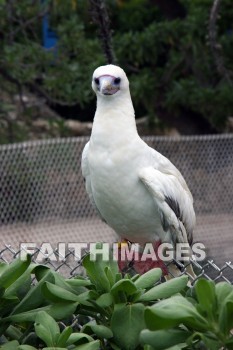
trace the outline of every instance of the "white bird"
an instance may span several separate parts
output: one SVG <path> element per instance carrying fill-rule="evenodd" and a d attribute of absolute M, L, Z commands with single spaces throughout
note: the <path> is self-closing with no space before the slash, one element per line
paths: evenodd
<path fill-rule="evenodd" d="M 147 145 L 139 136 L 136 127 L 135 116 L 129 88 L 129 82 L 125 73 L 120 67 L 113 65 L 99 66 L 93 73 L 92 87 L 97 97 L 97 106 L 91 136 L 83 151 L 82 158 L 82 172 L 85 179 L 87 193 L 102 219 L 123 239 L 143 245 L 148 242 L 170 242 L 191 243 L 193 230 L 195 225 L 195 214 L 193 206 L 193 199 L 189 189 L 183 177 L 177 168 L 164 156 Z"/>

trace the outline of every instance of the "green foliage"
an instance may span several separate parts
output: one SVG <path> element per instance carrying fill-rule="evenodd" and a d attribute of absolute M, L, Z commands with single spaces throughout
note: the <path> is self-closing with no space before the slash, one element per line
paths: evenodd
<path fill-rule="evenodd" d="M 221 282 L 215 285 L 213 281 L 202 279 L 198 280 L 192 288 L 187 286 L 188 279 L 185 275 L 166 282 L 161 283 L 161 269 L 153 269 L 141 276 L 137 275 L 132 277 L 128 275 L 123 276 L 119 273 L 117 263 L 111 257 L 109 261 L 103 261 L 100 257 L 94 262 L 89 254 L 82 260 L 88 277 L 77 276 L 70 279 L 66 279 L 56 272 L 44 266 L 31 263 L 28 256 L 25 261 L 16 260 L 9 265 L 0 263 L 0 349 L 7 350 L 23 350 L 48 349 L 61 350 L 65 349 L 84 350 L 112 349 L 121 350 L 210 349 L 233 349 L 233 340 L 231 332 L 233 326 L 233 286 L 225 282 Z M 34 276 L 36 283 L 30 283 Z"/>
<path fill-rule="evenodd" d="M 223 78 L 217 71 L 213 55 L 207 41 L 208 31 L 207 27 L 211 8 L 213 1 L 193 1 L 183 0 L 182 3 L 186 11 L 185 18 L 167 21 L 159 12 L 159 8 L 148 6 L 147 1 L 129 1 L 117 10 L 118 20 L 121 24 L 116 31 L 114 39 L 116 53 L 120 63 L 127 68 L 130 77 L 132 94 L 137 108 L 143 107 L 149 116 L 162 115 L 168 112 L 172 115 L 178 115 L 184 111 L 197 113 L 207 120 L 215 127 L 220 130 L 223 128 L 227 117 L 231 115 L 233 110 L 232 85 Z M 226 0 L 221 5 L 221 17 L 218 21 L 218 39 L 223 51 L 218 54 L 223 55 L 226 68 L 232 72 L 233 68 L 231 57 L 232 53 L 232 19 L 233 11 L 230 0 Z M 128 26 L 129 20 L 128 9 L 132 12 L 131 18 L 141 10 L 141 21 Z M 143 14 L 147 5 L 147 15 Z"/>
<path fill-rule="evenodd" d="M 64 2 L 51 0 L 44 2 L 36 1 L 28 7 L 28 1 L 24 0 L 15 4 L 7 5 L 7 1 L 0 4 L 0 30 L 4 35 L 4 44 L 0 50 L 0 66 L 10 74 L 12 78 L 17 80 L 20 84 L 27 85 L 32 88 L 40 81 L 39 85 L 41 90 L 48 94 L 49 99 L 68 104 L 77 103 L 82 105 L 89 102 L 92 96 L 90 86 L 90 79 L 93 69 L 99 64 L 104 61 L 98 46 L 99 46 L 97 38 L 89 38 L 84 23 L 87 13 L 87 2 L 80 2 L 82 10 L 80 13 L 80 7 L 73 7 L 71 1 Z M 50 19 L 51 25 L 59 38 L 58 46 L 54 49 L 48 50 L 44 49 L 41 44 L 42 39 L 41 35 L 43 15 L 48 11 L 50 14 Z M 11 19 L 13 26 L 8 26 Z M 93 61 L 93 53 L 95 58 Z"/>
<path fill-rule="evenodd" d="M 146 308 L 145 313 L 145 322 L 149 330 L 144 330 L 141 334 L 141 342 L 149 345 L 156 349 L 166 349 L 168 346 L 179 345 L 179 349 L 219 349 L 223 347 L 227 349 L 232 349 L 233 340 L 231 335 L 232 323 L 232 318 L 233 288 L 227 282 L 221 282 L 216 285 L 211 281 L 200 279 L 196 283 L 192 291 L 189 291 L 192 297 L 177 295 L 173 296 L 169 299 L 160 301 L 156 304 Z M 162 341 L 165 347 L 157 347 L 157 343 Z M 178 339 L 182 344 L 178 345 Z"/>
<path fill-rule="evenodd" d="M 152 270 L 142 276 L 122 277 L 118 270 L 117 262 L 111 260 L 106 262 L 101 260 L 99 256 L 96 263 L 89 255 L 84 258 L 83 263 L 89 277 L 85 279 L 78 276 L 74 279 L 66 280 L 56 273 L 42 266 L 31 265 L 30 272 L 35 273 L 38 283 L 32 287 L 28 286 L 27 292 L 21 300 L 16 300 L 12 310 L 0 320 L 0 324 L 6 326 L 2 330 L 2 335 L 5 336 L 6 329 L 9 340 L 15 340 L 19 341 L 24 339 L 22 323 L 28 323 L 27 330 L 35 321 L 34 330 L 35 335 L 43 341 L 47 347 L 61 348 L 67 346 L 71 348 L 71 344 L 82 345 L 88 343 L 90 349 L 98 348 L 100 341 L 103 347 L 107 340 L 111 343 L 126 349 L 133 349 L 139 345 L 139 333 L 145 326 L 143 319 L 145 308 L 155 297 L 151 296 L 148 302 L 140 303 L 140 297 L 146 294 L 149 288 L 161 278 L 161 270 Z M 72 313 L 91 316 L 92 320 L 84 324 L 80 332 L 74 332 L 69 324 L 62 332 L 54 319 L 58 320 L 69 317 Z M 8 267 L 2 263 L 3 273 L 1 279 L 3 287 L 18 277 L 23 280 L 19 273 L 29 267 L 29 259 L 25 262 L 17 261 Z M 14 337 L 15 329 L 7 329 L 19 325 L 20 334 Z M 185 277 L 186 283 L 178 283 L 177 291 L 182 290 L 188 281 Z M 5 346 L 13 345 L 17 348 L 16 343 L 7 342 Z M 129 337 L 123 336 L 127 328 Z M 10 270 L 14 273 L 14 277 L 9 275 Z M 165 289 L 168 282 L 163 285 Z M 19 271 L 15 270 L 15 264 Z"/>
<path fill-rule="evenodd" d="M 223 129 L 228 116 L 232 114 L 233 109 L 232 86 L 217 70 L 213 55 L 207 41 L 207 24 L 213 0 L 199 1 L 179 0 L 186 12 L 184 18 L 167 19 L 166 14 L 148 0 L 107 1 L 114 32 L 113 43 L 118 62 L 126 71 L 129 77 L 137 116 L 147 115 L 151 123 L 167 114 L 176 115 L 192 112 L 199 115 L 219 130 Z M 16 93 L 19 85 L 25 86 L 31 90 L 42 95 L 51 103 L 72 105 L 77 104 L 85 114 L 90 113 L 89 107 L 92 102 L 94 110 L 94 98 L 90 85 L 93 70 L 98 66 L 106 63 L 96 31 L 96 27 L 91 21 L 88 9 L 88 2 L 81 0 L 67 1 L 49 0 L 44 2 L 37 0 L 29 4 L 28 0 L 22 0 L 18 2 L 0 1 L 0 30 L 2 38 L 2 44 L 0 48 L 0 81 L 3 85 L 14 84 Z M 220 13 L 221 17 L 218 21 L 218 41 L 222 49 L 219 53 L 223 56 L 226 69 L 233 72 L 232 57 L 233 38 L 232 33 L 232 21 L 233 9 L 231 0 L 225 0 L 221 5 Z M 42 47 L 42 25 L 41 18 L 49 12 L 50 25 L 59 38 L 56 49 L 46 50 Z"/>

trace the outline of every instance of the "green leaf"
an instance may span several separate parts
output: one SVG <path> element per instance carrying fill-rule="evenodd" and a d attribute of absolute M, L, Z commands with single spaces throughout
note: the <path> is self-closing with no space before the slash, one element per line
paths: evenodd
<path fill-rule="evenodd" d="M 166 350 L 178 350 L 187 349 L 187 345 L 184 343 L 177 345 L 167 348 Z M 151 348 L 150 350 L 152 350 Z"/>
<path fill-rule="evenodd" d="M 117 261 L 113 259 L 113 256 L 111 252 L 110 253 L 110 257 L 108 262 L 108 266 L 111 271 L 112 274 L 114 278 L 114 284 L 116 281 L 116 276 L 119 272 L 118 262 Z"/>
<path fill-rule="evenodd" d="M 233 286 L 230 284 L 226 282 L 219 282 L 221 283 L 217 283 L 215 287 L 217 299 L 218 305 L 224 304 L 226 300 L 227 296 L 231 294 L 233 290 Z"/>
<path fill-rule="evenodd" d="M 89 310 L 95 313 L 95 314 L 99 313 L 100 315 L 108 317 L 108 313 L 106 309 L 106 308 L 101 307 L 95 302 L 97 301 L 91 300 L 90 299 L 90 303 L 92 306 L 90 309 L 88 306 L 88 310 Z"/>
<path fill-rule="evenodd" d="M 136 274 L 132 276 L 131 279 L 134 283 L 141 275 L 139 274 L 138 274 Z M 149 272 L 149 271 L 148 270 L 148 272 Z"/>
<path fill-rule="evenodd" d="M 83 266 L 84 266 L 91 281 L 96 287 L 98 291 L 105 292 L 109 292 L 111 287 L 113 283 L 115 283 L 119 270 L 117 262 L 114 260 L 111 252 L 109 252 L 109 259 L 106 261 L 103 260 L 101 255 L 96 254 L 96 260 L 94 261 L 91 260 L 92 256 L 90 254 L 86 255 L 84 259 L 83 260 Z M 101 243 L 97 243 L 96 246 L 97 250 L 102 248 L 105 245 Z"/>
<path fill-rule="evenodd" d="M 5 344 L 0 346 L 0 349 L 3 350 L 14 350 L 18 349 L 19 344 L 18 341 L 14 340 L 9 342 L 8 342 Z"/>
<path fill-rule="evenodd" d="M 23 335 L 19 328 L 12 325 L 11 325 L 6 329 L 5 336 L 6 336 L 12 340 L 20 340 L 21 337 L 22 339 L 22 335 Z"/>
<path fill-rule="evenodd" d="M 0 323 L 11 322 L 34 322 L 37 315 L 39 311 L 45 311 L 47 312 L 50 308 L 50 306 L 48 304 L 47 306 L 24 312 L 13 315 L 8 316 L 4 318 L 0 319 Z"/>
<path fill-rule="evenodd" d="M 125 350 L 134 350 L 139 344 L 139 336 L 142 329 L 145 328 L 144 319 L 144 310 L 145 308 L 143 304 L 138 303 L 138 304 L 117 305 L 114 310 L 111 321 L 111 326 L 116 344 Z"/>
<path fill-rule="evenodd" d="M 68 317 L 74 313 L 79 303 L 73 303 L 70 302 L 66 303 L 60 303 L 52 305 L 48 305 L 40 308 L 35 309 L 25 312 L 19 313 L 0 319 L 0 323 L 9 322 L 9 321 L 16 322 L 34 322 L 39 311 L 45 311 L 52 317 L 57 320 L 61 320 L 67 317 Z"/>
<path fill-rule="evenodd" d="M 68 339 L 67 342 L 67 346 L 74 344 L 76 345 L 85 343 L 90 342 L 92 342 L 94 339 L 90 336 L 84 333 L 80 332 L 78 333 L 72 333 Z"/>
<path fill-rule="evenodd" d="M 108 339 L 113 337 L 113 333 L 112 333 L 111 329 L 103 325 L 98 325 L 90 323 L 87 323 L 83 328 L 83 332 L 90 334 L 97 334 L 95 335 L 99 338 L 103 338 Z"/>
<path fill-rule="evenodd" d="M 8 269 L 9 265 L 6 263 L 1 261 L 0 264 L 0 277 L 2 275 L 4 271 Z"/>
<path fill-rule="evenodd" d="M 72 285 L 72 282 L 73 278 L 71 279 L 70 280 L 71 283 L 68 282 L 68 280 L 65 280 L 64 277 L 57 272 L 53 271 L 55 280 L 55 282 L 54 284 L 76 295 L 78 295 L 88 290 L 83 286 L 81 285 Z M 81 277 L 80 275 L 80 279 L 81 281 Z M 91 284 L 90 280 L 89 283 Z M 86 281 L 88 281 L 87 279 Z"/>
<path fill-rule="evenodd" d="M 67 350 L 67 348 L 62 348 L 64 347 L 60 348 L 62 347 L 45 347 L 41 350 Z"/>
<path fill-rule="evenodd" d="M 233 316 L 232 318 L 233 312 L 233 291 L 232 293 L 228 295 L 224 303 L 221 305 L 219 313 L 219 327 L 222 332 L 226 335 L 228 335 L 228 334 L 233 327 Z"/>
<path fill-rule="evenodd" d="M 84 286 L 82 287 L 90 286 L 92 284 L 90 280 L 85 278 L 81 278 L 81 276 L 79 276 L 77 277 L 65 280 L 67 284 L 72 286 L 73 287 L 77 287 Z"/>
<path fill-rule="evenodd" d="M 155 268 L 153 269 L 152 269 L 140 276 L 134 283 L 137 288 L 145 289 L 150 287 L 160 280 L 162 274 L 162 270 L 159 268 Z"/>
<path fill-rule="evenodd" d="M 117 282 L 121 280 L 122 278 L 122 274 L 118 272 L 115 276 L 115 282 Z"/>
<path fill-rule="evenodd" d="M 75 311 L 78 308 L 76 307 L 80 304 L 77 302 L 69 302 L 65 303 L 60 303 L 49 306 L 48 310 L 46 312 L 52 317 L 57 320 L 61 320 L 71 316 Z"/>
<path fill-rule="evenodd" d="M 69 326 L 65 328 L 60 335 L 57 340 L 57 345 L 61 347 L 65 347 L 67 343 L 68 338 L 69 338 L 72 333 L 72 328 Z"/>
<path fill-rule="evenodd" d="M 152 288 L 145 293 L 139 297 L 138 301 L 143 301 L 143 302 L 155 300 L 168 298 L 177 293 L 178 293 L 183 290 L 186 286 L 188 282 L 188 276 L 181 276 L 160 284 Z"/>
<path fill-rule="evenodd" d="M 98 340 L 94 341 L 93 341 L 86 344 L 80 345 L 72 349 L 73 350 L 100 350 L 100 341 Z"/>
<path fill-rule="evenodd" d="M 161 301 L 157 303 L 151 307 L 147 307 L 145 311 L 145 320 L 147 327 L 151 330 L 156 330 L 169 328 L 177 326 L 182 323 L 187 326 L 199 330 L 204 330 L 208 329 L 208 324 L 205 319 L 201 316 L 193 305 L 185 298 L 181 296 L 177 295 Z"/>
<path fill-rule="evenodd" d="M 114 298 L 116 302 L 126 301 L 126 297 L 132 295 L 136 292 L 137 292 L 137 289 L 135 285 L 131 280 L 127 279 L 123 279 L 115 283 L 111 289 L 111 294 Z M 122 298 L 123 295 L 123 300 Z"/>
<path fill-rule="evenodd" d="M 102 261 L 100 257 L 97 254 L 97 260 L 95 261 L 91 261 L 89 253 L 83 260 L 83 266 L 84 266 L 91 281 L 96 287 L 98 291 L 105 292 L 109 292 L 110 290 L 110 284 L 109 280 L 106 275 L 105 270 L 105 269 L 108 265 L 108 263 L 104 261 Z"/>
<path fill-rule="evenodd" d="M 42 266 L 38 266 L 38 268 L 36 268 L 36 276 L 38 280 L 40 280 L 49 272 L 47 271 L 51 272 L 54 278 L 54 280 L 53 284 L 70 292 L 76 295 L 80 295 L 78 294 L 85 292 L 87 289 L 85 287 L 81 286 L 72 286 L 72 283 L 68 283 L 68 280 L 64 280 L 66 279 L 60 274 L 52 269 L 48 269 L 47 267 Z"/>
<path fill-rule="evenodd" d="M 78 301 L 78 297 L 77 295 L 70 292 L 63 288 L 49 282 L 45 282 L 41 288 L 43 296 L 50 301 L 55 303 L 60 302 L 65 302 L 69 301 L 76 302 Z"/>
<path fill-rule="evenodd" d="M 38 282 L 45 277 L 48 273 L 49 272 L 51 272 L 54 276 L 56 273 L 56 272 L 52 270 L 47 266 L 41 265 L 37 265 L 35 268 L 34 272 L 37 280 Z"/>
<path fill-rule="evenodd" d="M 115 276 L 109 266 L 108 265 L 105 269 L 105 273 L 109 281 L 110 285 L 111 288 L 114 284 L 115 282 Z"/>
<path fill-rule="evenodd" d="M 35 347 L 28 345 L 20 345 L 17 350 L 37 350 Z"/>
<path fill-rule="evenodd" d="M 55 346 L 57 345 L 57 341 L 60 335 L 60 330 L 58 325 L 56 321 L 49 315 L 45 312 L 44 311 L 40 311 L 37 316 L 35 322 L 35 326 L 34 324 L 36 335 L 40 338 L 45 342 L 47 346 Z"/>
<path fill-rule="evenodd" d="M 13 283 L 7 288 L 4 296 L 6 297 L 14 295 L 19 297 L 21 299 L 29 290 L 31 286 L 31 274 L 36 265 L 32 264 L 31 264 L 23 274 Z"/>
<path fill-rule="evenodd" d="M 99 294 L 94 291 L 90 290 L 90 291 L 85 292 L 81 294 L 79 294 L 77 299 L 81 305 L 90 306 L 92 306 L 91 302 L 88 301 L 93 301 L 97 299 L 99 295 Z"/>
<path fill-rule="evenodd" d="M 44 296 L 43 296 L 41 291 L 41 287 L 45 281 L 54 282 L 54 278 L 52 272 L 48 271 L 40 281 L 34 286 L 32 286 L 30 290 L 21 301 L 14 309 L 12 313 L 13 314 L 21 313 L 38 307 L 42 304 L 44 303 Z"/>
<path fill-rule="evenodd" d="M 143 330 L 140 335 L 140 343 L 143 345 L 147 344 L 153 347 L 157 350 L 163 350 L 175 345 L 177 345 L 180 343 L 184 343 L 191 333 L 186 331 L 172 329 L 170 330 L 161 330 L 155 331 Z"/>
<path fill-rule="evenodd" d="M 116 350 L 123 350 L 120 348 L 115 344 L 111 342 L 109 342 L 109 343 L 111 347 L 111 349 Z"/>
<path fill-rule="evenodd" d="M 232 324 L 232 319 L 231 312 L 232 314 L 233 293 L 233 286 L 226 282 L 221 282 L 217 284 L 216 285 L 215 287 L 217 299 L 219 318 L 218 322 L 220 330 L 226 335 L 228 334 L 229 330 L 233 327 Z"/>
<path fill-rule="evenodd" d="M 3 272 L 0 277 L 0 286 L 6 288 L 7 288 L 17 280 L 26 270 L 30 264 L 31 260 L 29 255 L 28 254 L 26 260 L 22 260 L 18 259 L 14 260 L 8 267 L 6 270 L 4 266 Z"/>
<path fill-rule="evenodd" d="M 194 342 L 195 343 L 197 349 L 198 344 L 203 348 L 202 342 L 203 343 L 204 343 L 207 349 L 215 350 L 219 350 L 222 347 L 220 342 L 216 339 L 213 339 L 213 335 L 210 333 L 205 333 L 195 332 L 186 340 L 187 346 L 188 344 L 191 348 Z M 196 342 L 199 341 L 199 343 Z"/>
<path fill-rule="evenodd" d="M 103 308 L 105 308 L 111 306 L 113 302 L 113 298 L 111 294 L 109 293 L 105 293 L 101 295 L 100 296 L 100 297 L 95 300 L 97 301 L 94 301 L 98 304 L 97 305 Z"/>
<path fill-rule="evenodd" d="M 197 298 L 202 310 L 206 311 L 207 314 L 211 320 L 213 319 L 216 314 L 217 301 L 215 291 L 215 285 L 213 281 L 208 281 L 204 279 L 199 279 L 194 286 Z"/>

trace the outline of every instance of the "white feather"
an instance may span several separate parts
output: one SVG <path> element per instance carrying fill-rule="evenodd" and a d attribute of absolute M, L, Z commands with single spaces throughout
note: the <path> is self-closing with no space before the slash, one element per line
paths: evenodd
<path fill-rule="evenodd" d="M 95 205 L 101 217 L 122 237 L 138 243 L 152 242 L 159 239 L 163 241 L 167 240 L 174 241 L 174 234 L 178 236 L 176 240 L 180 241 L 180 220 L 166 201 L 167 196 L 178 204 L 186 231 L 191 233 L 195 225 L 195 217 L 192 196 L 183 177 L 173 164 L 165 157 L 151 148 L 141 139 L 137 133 L 133 107 L 130 95 L 128 79 L 121 68 L 111 65 L 99 67 L 94 73 L 92 86 L 97 96 L 97 105 L 90 142 L 84 148 L 82 159 L 82 171 L 86 181 L 86 190 L 91 200 Z M 108 75 L 121 78 L 120 89 L 117 93 L 109 96 L 102 95 L 95 85 L 94 79 L 103 75 Z M 165 230 L 163 220 L 166 220 L 167 230 Z"/>

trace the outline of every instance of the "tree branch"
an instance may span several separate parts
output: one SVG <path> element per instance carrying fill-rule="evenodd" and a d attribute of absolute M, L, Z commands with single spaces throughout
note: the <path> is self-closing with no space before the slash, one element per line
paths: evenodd
<path fill-rule="evenodd" d="M 22 19 L 18 19 L 14 18 L 15 22 L 19 23 L 19 27 L 14 31 L 13 31 L 12 35 L 14 36 L 19 32 L 22 30 L 24 30 L 29 26 L 36 20 L 41 18 L 47 14 L 48 12 L 48 8 L 45 8 L 44 10 L 39 13 L 35 16 L 31 18 L 24 22 L 23 23 Z"/>
<path fill-rule="evenodd" d="M 24 85 L 34 91 L 39 95 L 44 97 L 48 103 L 53 104 L 58 104 L 62 106 L 74 106 L 78 104 L 78 101 L 72 102 L 67 102 L 54 98 L 47 93 L 44 89 L 34 82 L 31 82 Z M 12 83 L 17 87 L 22 105 L 24 106 L 24 102 L 22 98 L 22 85 L 20 81 L 14 77 L 11 76 L 5 69 L 0 67 L 0 74 L 3 78 Z"/>
<path fill-rule="evenodd" d="M 22 105 L 23 108 L 25 108 L 25 104 L 22 97 L 23 94 L 22 87 L 21 83 L 16 79 L 10 75 L 7 71 L 7 70 L 4 69 L 0 67 L 0 73 L 3 77 L 4 78 L 8 81 L 12 83 L 17 87 L 20 99 L 20 101 Z"/>
<path fill-rule="evenodd" d="M 89 0 L 90 4 L 90 10 L 93 22 L 98 26 L 99 37 L 101 41 L 104 54 L 105 54 L 106 59 L 109 64 L 116 63 L 116 58 L 113 50 L 112 43 L 112 37 L 110 27 L 110 21 L 107 10 L 105 5 L 104 0 Z"/>
<path fill-rule="evenodd" d="M 40 86 L 34 82 L 31 82 L 26 85 L 37 93 L 45 98 L 48 103 L 53 104 L 58 104 L 62 106 L 74 106 L 78 104 L 78 101 L 72 102 L 66 102 L 55 98 L 49 95 L 46 90 L 45 90 Z"/>

